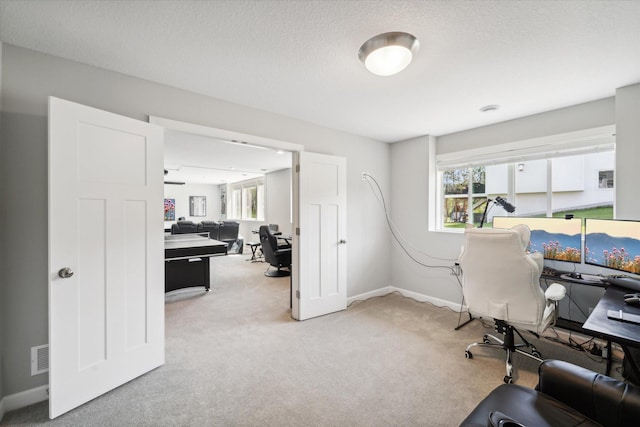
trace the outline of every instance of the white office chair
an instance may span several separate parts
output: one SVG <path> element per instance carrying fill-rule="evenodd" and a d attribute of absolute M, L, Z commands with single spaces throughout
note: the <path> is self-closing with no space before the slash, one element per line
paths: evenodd
<path fill-rule="evenodd" d="M 464 244 L 459 261 L 463 274 L 463 295 L 469 311 L 473 316 L 494 319 L 497 332 L 503 334 L 503 339 L 487 334 L 483 338 L 483 342 L 470 344 L 466 349 L 465 354 L 470 360 L 473 356 L 470 349 L 475 346 L 497 347 L 506 350 L 506 372 L 504 383 L 511 383 L 513 370 L 512 361 L 512 354 L 516 352 L 542 362 L 542 357 L 535 347 L 528 342 L 516 328 L 530 331 L 536 334 L 541 333 L 555 321 L 557 301 L 563 299 L 567 290 L 561 285 L 553 282 L 544 293 L 539 282 L 543 265 L 543 257 L 540 253 L 527 254 L 526 250 L 530 237 L 530 229 L 523 224 L 509 229 L 466 228 Z M 514 332 L 520 337 L 523 343 L 515 344 Z M 531 352 L 524 351 L 527 347 Z"/>

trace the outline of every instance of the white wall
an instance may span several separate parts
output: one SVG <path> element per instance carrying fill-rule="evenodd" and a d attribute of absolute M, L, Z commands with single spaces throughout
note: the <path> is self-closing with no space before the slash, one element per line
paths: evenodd
<path fill-rule="evenodd" d="M 170 185 L 164 184 L 164 198 L 175 199 L 176 213 L 175 217 L 176 221 L 165 221 L 164 225 L 167 229 L 181 217 L 185 217 L 186 221 L 192 221 L 197 223 L 201 221 L 217 221 L 221 220 L 220 193 L 219 185 L 198 184 Z M 189 215 L 190 209 L 190 196 L 206 196 L 206 216 L 202 217 L 193 217 Z"/>
<path fill-rule="evenodd" d="M 536 138 L 609 125 L 615 123 L 615 98 L 612 97 L 521 118 L 478 128 L 440 136 L 437 139 L 437 154 L 449 153 L 476 148 Z"/>
<path fill-rule="evenodd" d="M 4 292 L 1 310 L 5 324 L 12 324 L 11 330 L 4 330 L 2 375 L 4 394 L 9 395 L 47 384 L 47 375 L 30 376 L 30 347 L 48 342 L 47 322 L 47 97 L 51 95 L 145 121 L 150 115 L 289 142 L 302 145 L 308 151 L 341 156 L 347 158 L 348 226 L 349 234 L 347 292 L 349 297 L 389 285 L 389 263 L 379 261 L 389 259 L 388 235 L 385 230 L 384 217 L 376 213 L 377 203 L 361 179 L 361 173 L 365 170 L 376 175 L 385 190 L 389 191 L 389 144 L 320 127 L 309 123 L 230 103 L 170 87 L 5 44 L 3 48 L 2 67 L 3 126 L 2 131 L 3 156 L 0 160 L 0 194 L 3 210 L 3 224 L 21 224 L 7 228 L 2 234 L 6 268 L 0 273 L 0 283 Z M 372 212 L 362 218 L 362 212 Z"/>
<path fill-rule="evenodd" d="M 285 235 L 292 235 L 291 200 L 291 186 L 292 180 L 291 173 L 291 169 L 290 168 L 265 175 L 266 199 L 266 206 L 265 219 L 267 224 L 278 224 L 279 230 Z"/>
<path fill-rule="evenodd" d="M 392 144 L 391 151 L 392 190 L 389 204 L 392 220 L 399 232 L 406 240 L 406 247 L 410 250 L 410 254 L 421 263 L 432 266 L 452 266 L 458 254 L 459 243 L 456 235 L 453 240 L 449 234 L 428 232 L 428 210 L 430 203 L 428 192 L 430 177 L 429 173 L 430 149 L 429 145 L 435 143 L 435 137 L 426 136 Z M 401 249 L 397 243 L 393 241 L 392 246 L 391 269 L 392 285 L 410 291 L 419 293 L 433 298 L 455 303 L 461 303 L 461 294 L 459 285 L 448 269 L 426 267 L 415 262 Z M 450 259 L 446 261 L 432 257 Z"/>
<path fill-rule="evenodd" d="M 3 356 L 4 330 L 4 311 L 2 308 L 2 303 L 4 300 L 4 288 L 1 277 L 0 280 L 0 310 L 2 310 L 0 314 L 0 421 L 2 418 L 4 413 L 3 404 L 4 391 L 3 384 L 3 371 L 2 366 L 4 366 Z M 0 232 L 0 272 L 4 270 L 4 237 Z M 0 41 L 0 94 L 2 93 L 2 55 L 3 43 Z M 4 209 L 0 205 L 0 224 L 6 224 L 3 213 Z M 0 159 L 5 158 L 4 145 L 0 142 Z M 2 117 L 0 117 L 0 137 L 2 134 Z M 0 181 L 4 180 L 4 175 L 0 171 Z M 2 110 L 2 98 L 0 95 L 0 111 Z"/>
<path fill-rule="evenodd" d="M 637 196 L 637 169 L 640 156 L 640 84 L 616 90 L 616 98 L 609 98 L 457 133 L 442 136 L 435 139 L 435 150 L 439 154 L 459 151 L 615 124 L 617 128 L 616 149 L 616 190 L 618 218 L 640 219 L 640 200 Z M 427 197 L 429 161 L 429 138 L 425 137 L 391 144 L 392 219 L 399 228 L 421 251 L 443 258 L 457 259 L 462 241 L 462 234 L 443 232 L 427 232 L 427 225 L 429 220 Z M 457 303 L 461 302 L 461 293 L 458 285 L 447 272 L 418 266 L 393 245 L 391 272 L 394 285 L 421 294 Z M 589 272 L 589 266 L 581 266 L 585 271 Z"/>
<path fill-rule="evenodd" d="M 615 90 L 616 92 L 615 118 L 616 122 L 616 175 L 615 179 L 616 193 L 616 217 L 620 219 L 640 219 L 640 197 L 638 197 L 638 169 L 640 165 L 640 83 Z"/>

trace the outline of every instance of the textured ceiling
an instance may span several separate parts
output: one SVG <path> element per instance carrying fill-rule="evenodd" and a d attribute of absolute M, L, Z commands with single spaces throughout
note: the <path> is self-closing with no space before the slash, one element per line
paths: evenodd
<path fill-rule="evenodd" d="M 0 0 L 0 41 L 104 68 L 378 140 L 392 142 L 424 134 L 440 135 L 615 95 L 615 88 L 640 82 L 640 1 L 391 1 L 304 1 L 300 0 L 168 1 L 22 1 Z M 390 31 L 405 31 L 416 35 L 421 45 L 413 63 L 400 75 L 380 78 L 366 71 L 356 55 L 361 44 L 373 35 Z M 499 111 L 480 114 L 480 106 L 500 104 Z"/>

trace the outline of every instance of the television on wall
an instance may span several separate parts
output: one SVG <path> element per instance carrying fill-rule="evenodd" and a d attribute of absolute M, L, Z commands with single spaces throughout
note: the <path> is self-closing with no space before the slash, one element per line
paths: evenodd
<path fill-rule="evenodd" d="M 586 219 L 585 226 L 585 263 L 635 274 L 640 274 L 640 221 L 597 219 Z"/>
<path fill-rule="evenodd" d="M 578 218 L 565 219 L 563 218 L 549 218 L 545 217 L 541 218 L 504 216 L 493 216 L 493 228 L 499 228 L 508 229 L 520 224 L 527 225 L 531 231 L 531 235 L 528 252 L 532 253 L 537 252 L 542 253 L 545 259 L 552 260 L 576 263 L 581 263 L 582 259 L 581 240 L 582 242 L 582 219 Z"/>

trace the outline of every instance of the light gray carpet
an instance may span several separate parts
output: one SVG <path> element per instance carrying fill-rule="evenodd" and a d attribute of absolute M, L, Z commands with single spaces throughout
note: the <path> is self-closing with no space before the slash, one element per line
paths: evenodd
<path fill-rule="evenodd" d="M 267 278 L 263 274 L 267 264 L 246 262 L 247 254 L 215 258 L 212 262 L 212 292 L 189 291 L 171 295 L 166 302 L 166 365 L 52 421 L 47 418 L 47 401 L 6 414 L 1 425 L 103 426 L 456 426 L 489 391 L 501 384 L 504 374 L 504 351 L 476 349 L 472 361 L 463 357 L 467 343 L 480 340 L 483 334 L 492 331 L 476 321 L 454 332 L 459 315 L 447 309 L 413 301 L 396 294 L 355 303 L 345 311 L 302 322 L 291 320 L 289 309 L 289 278 Z M 585 354 L 546 340 L 533 340 L 544 357 L 567 360 L 603 372 L 605 366 Z M 516 383 L 532 387 L 537 381 L 536 362 L 516 355 Z"/>

